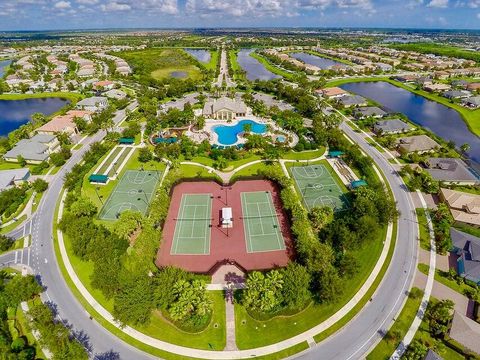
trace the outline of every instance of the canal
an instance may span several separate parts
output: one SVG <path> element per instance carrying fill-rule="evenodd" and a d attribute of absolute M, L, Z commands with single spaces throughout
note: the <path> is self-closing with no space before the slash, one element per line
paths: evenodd
<path fill-rule="evenodd" d="M 201 62 L 206 63 L 210 62 L 211 58 L 211 54 L 209 50 L 203 49 L 197 49 L 185 48 L 184 50 L 189 54 L 196 58 L 197 60 Z"/>
<path fill-rule="evenodd" d="M 322 69 L 329 69 L 331 66 L 336 65 L 340 65 L 343 63 L 326 58 L 302 52 L 296 52 L 288 54 L 292 57 L 302 61 L 307 64 L 313 65 L 318 67 Z"/>
<path fill-rule="evenodd" d="M 275 74 L 266 69 L 265 66 L 256 59 L 250 56 L 254 49 L 241 49 L 238 53 L 237 60 L 239 64 L 246 72 L 247 79 L 251 81 L 257 80 L 270 80 L 278 78 L 281 78 L 281 76 Z"/>

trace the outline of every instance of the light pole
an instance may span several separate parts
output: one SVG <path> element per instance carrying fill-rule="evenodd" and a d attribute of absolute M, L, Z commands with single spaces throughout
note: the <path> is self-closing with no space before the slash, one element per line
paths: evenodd
<path fill-rule="evenodd" d="M 95 186 L 95 191 L 98 198 L 102 205 L 103 206 L 104 204 L 98 192 L 99 188 L 98 185 L 96 188 Z"/>

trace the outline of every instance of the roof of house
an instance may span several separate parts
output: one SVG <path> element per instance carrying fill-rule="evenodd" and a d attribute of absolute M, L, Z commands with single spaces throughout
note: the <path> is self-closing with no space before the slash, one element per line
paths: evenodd
<path fill-rule="evenodd" d="M 404 131 L 408 131 L 414 128 L 409 124 L 399 119 L 391 119 L 389 120 L 385 120 L 377 121 L 374 125 L 374 131 L 377 132 L 381 131 L 385 133 Z"/>
<path fill-rule="evenodd" d="M 109 100 L 105 97 L 89 97 L 91 98 L 86 98 L 78 102 L 77 105 L 78 106 L 82 107 L 83 106 L 97 106 L 97 104 L 101 103 L 105 103 Z"/>
<path fill-rule="evenodd" d="M 442 147 L 435 141 L 426 135 L 418 135 L 407 137 L 400 138 L 398 143 L 399 143 L 400 148 L 408 152 L 421 151 L 427 151 L 431 150 Z"/>
<path fill-rule="evenodd" d="M 0 171 L 0 191 L 2 191 L 11 185 L 15 181 L 25 180 L 29 176 L 30 172 L 31 171 L 27 168 L 22 168 L 18 169 L 4 170 Z"/>
<path fill-rule="evenodd" d="M 424 358 L 424 360 L 443 360 L 443 358 L 437 354 L 437 353 L 430 349 L 429 349 L 427 353 Z"/>
<path fill-rule="evenodd" d="M 474 97 L 470 97 L 463 100 L 463 104 L 464 103 L 471 105 L 480 106 L 480 96 L 476 96 Z"/>
<path fill-rule="evenodd" d="M 425 164 L 427 167 L 426 171 L 430 173 L 432 177 L 436 180 L 443 181 L 458 181 L 460 182 L 465 181 L 472 182 L 476 182 L 480 181 L 479 177 L 475 174 L 471 168 L 462 160 L 457 158 L 429 158 Z"/>
<path fill-rule="evenodd" d="M 443 93 L 443 96 L 450 99 L 464 97 L 469 95 L 471 93 L 459 90 L 450 90 Z"/>
<path fill-rule="evenodd" d="M 474 225 L 480 225 L 480 195 L 473 194 L 442 188 L 440 190 L 443 197 L 448 204 L 450 208 L 451 213 L 455 221 L 457 221 Z"/>
<path fill-rule="evenodd" d="M 451 227 L 450 232 L 453 247 L 457 255 L 461 257 L 463 261 L 462 267 L 459 266 L 459 272 L 461 276 L 476 283 L 480 282 L 480 238 L 474 236 Z"/>
<path fill-rule="evenodd" d="M 359 95 L 347 95 L 340 97 L 338 100 L 344 105 L 352 106 L 353 105 L 361 105 L 366 103 L 367 101 L 365 98 Z"/>
<path fill-rule="evenodd" d="M 480 89 L 480 83 L 470 83 L 466 86 L 467 88 L 467 89 L 471 90 L 475 90 Z"/>
<path fill-rule="evenodd" d="M 246 113 L 247 107 L 243 101 L 234 99 L 231 99 L 227 97 L 223 97 L 209 101 L 204 105 L 203 111 L 204 115 L 210 115 L 215 113 L 223 109 L 226 109 L 236 113 Z"/>
<path fill-rule="evenodd" d="M 320 92 L 325 96 L 327 97 L 336 96 L 347 94 L 348 94 L 348 92 L 338 87 L 330 87 L 332 88 L 328 88 L 317 90 Z"/>
<path fill-rule="evenodd" d="M 354 111 L 355 116 L 359 115 L 360 116 L 385 116 L 387 113 L 385 111 L 378 107 L 374 106 L 371 106 L 367 107 L 363 107 L 359 108 Z"/>
<path fill-rule="evenodd" d="M 123 91 L 118 89 L 111 89 L 104 93 L 105 96 L 109 98 L 121 99 L 125 98 L 127 94 Z"/>
<path fill-rule="evenodd" d="M 43 161 L 48 159 L 49 155 L 47 151 L 49 146 L 45 145 L 56 139 L 54 135 L 44 134 L 38 134 L 30 139 L 23 139 L 17 142 L 15 146 L 4 155 L 5 158 L 16 158 L 20 156 L 27 160 Z"/>
<path fill-rule="evenodd" d="M 449 334 L 451 338 L 464 346 L 475 353 L 480 354 L 480 324 L 469 318 L 455 311 Z"/>
<path fill-rule="evenodd" d="M 87 116 L 87 117 L 92 115 L 92 113 L 91 111 L 83 110 L 69 110 L 67 113 L 67 115 L 69 115 L 73 117 L 78 117 L 82 118 Z"/>

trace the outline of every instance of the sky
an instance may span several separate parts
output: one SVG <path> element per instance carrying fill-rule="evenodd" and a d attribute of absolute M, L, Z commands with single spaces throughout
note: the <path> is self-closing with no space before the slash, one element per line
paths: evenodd
<path fill-rule="evenodd" d="M 117 28 L 252 27 L 368 27 L 419 28 L 466 29 L 480 29 L 480 0 L 0 0 L 0 30 L 49 30 Z"/>

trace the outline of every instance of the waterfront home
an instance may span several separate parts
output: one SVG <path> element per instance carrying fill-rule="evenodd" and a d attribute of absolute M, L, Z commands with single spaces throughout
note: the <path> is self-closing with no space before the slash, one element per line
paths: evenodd
<path fill-rule="evenodd" d="M 419 77 L 415 75 L 399 75 L 392 78 L 395 80 L 403 83 L 412 82 L 413 82 Z"/>
<path fill-rule="evenodd" d="M 367 99 L 359 95 L 346 95 L 341 97 L 337 98 L 337 102 L 347 108 L 354 106 L 366 106 L 367 104 Z"/>
<path fill-rule="evenodd" d="M 332 88 L 317 89 L 315 92 L 319 95 L 328 98 L 335 98 L 343 96 L 348 94 L 348 92 L 338 87 L 330 87 Z"/>
<path fill-rule="evenodd" d="M 480 108 L 480 96 L 476 96 L 474 97 L 470 97 L 462 100 L 462 104 L 467 107 L 477 109 L 475 108 Z"/>
<path fill-rule="evenodd" d="M 377 134 L 381 135 L 386 134 L 395 134 L 404 133 L 410 131 L 414 129 L 414 127 L 407 123 L 399 119 L 390 119 L 388 120 L 384 120 L 376 122 L 373 127 L 373 131 Z"/>
<path fill-rule="evenodd" d="M 430 92 L 440 92 L 444 91 L 452 89 L 451 88 L 451 86 L 447 84 L 439 83 L 425 83 L 423 87 L 424 90 Z"/>
<path fill-rule="evenodd" d="M 458 158 L 429 158 L 424 163 L 427 172 L 431 175 L 433 179 L 446 183 L 465 185 L 472 185 L 479 184 L 480 180 L 477 174 L 462 160 Z"/>
<path fill-rule="evenodd" d="M 426 135 L 414 135 L 416 136 L 405 137 L 398 139 L 397 145 L 400 152 L 406 154 L 415 152 L 420 154 L 430 152 L 432 152 L 442 147 L 438 143 Z"/>
<path fill-rule="evenodd" d="M 0 192 L 22 183 L 28 181 L 30 174 L 30 170 L 27 168 L 19 168 L 21 169 L 1 170 L 0 173 Z"/>
<path fill-rule="evenodd" d="M 457 271 L 458 275 L 477 284 L 480 284 L 480 238 L 458 230 L 452 227 L 450 229 L 450 235 L 453 247 L 451 252 L 457 256 Z"/>
<path fill-rule="evenodd" d="M 354 110 L 353 114 L 355 118 L 360 119 L 368 117 L 379 118 L 386 116 L 387 114 L 385 111 L 378 107 L 374 106 L 369 106 L 371 107 L 361 107 Z"/>
<path fill-rule="evenodd" d="M 480 91 L 480 83 L 478 82 L 474 82 L 476 83 L 469 83 L 466 87 L 467 90 L 474 91 Z"/>
<path fill-rule="evenodd" d="M 98 112 L 102 111 L 108 107 L 108 99 L 105 97 L 91 97 L 82 100 L 77 103 L 76 106 L 77 109 L 89 111 L 94 112 Z"/>
<path fill-rule="evenodd" d="M 471 225 L 476 227 L 480 227 L 480 195 L 473 194 L 444 188 L 440 188 L 440 198 L 447 203 L 453 218 L 457 222 Z"/>
<path fill-rule="evenodd" d="M 45 134 L 37 134 L 29 139 L 23 139 L 17 142 L 17 144 L 3 156 L 6 161 L 13 162 L 18 162 L 20 156 L 28 163 L 37 164 L 49 159 L 50 154 L 58 150 L 60 144 L 56 136 Z"/>
<path fill-rule="evenodd" d="M 56 116 L 48 122 L 35 130 L 39 134 L 46 134 L 55 135 L 58 133 L 62 133 L 67 134 L 71 139 L 74 135 L 78 134 L 78 130 L 74 120 L 76 116 L 67 113 L 66 115 L 60 116 Z"/>
<path fill-rule="evenodd" d="M 445 92 L 441 95 L 448 99 L 456 99 L 465 98 L 471 96 L 471 93 L 467 91 L 463 90 L 450 90 Z"/>

